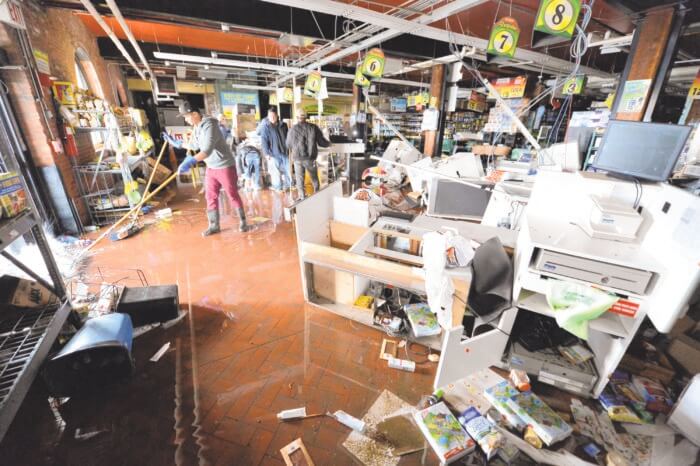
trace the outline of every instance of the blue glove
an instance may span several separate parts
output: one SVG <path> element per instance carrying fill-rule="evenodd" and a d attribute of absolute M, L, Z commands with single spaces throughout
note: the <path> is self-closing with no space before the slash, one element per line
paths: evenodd
<path fill-rule="evenodd" d="M 194 156 L 190 155 L 188 155 L 178 168 L 178 173 L 182 174 L 183 173 L 189 172 L 197 163 L 197 161 Z"/>
<path fill-rule="evenodd" d="M 180 149 L 183 145 L 183 141 L 175 139 L 169 134 L 163 131 L 162 135 L 164 140 L 174 147 Z"/>

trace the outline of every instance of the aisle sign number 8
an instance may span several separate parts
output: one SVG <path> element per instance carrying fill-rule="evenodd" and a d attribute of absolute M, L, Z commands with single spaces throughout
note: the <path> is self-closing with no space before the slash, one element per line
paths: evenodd
<path fill-rule="evenodd" d="M 573 18 L 574 9 L 571 3 L 567 0 L 555 0 L 549 4 L 545 10 L 544 20 L 547 26 L 551 29 L 558 32 L 566 30 L 572 22 Z"/>

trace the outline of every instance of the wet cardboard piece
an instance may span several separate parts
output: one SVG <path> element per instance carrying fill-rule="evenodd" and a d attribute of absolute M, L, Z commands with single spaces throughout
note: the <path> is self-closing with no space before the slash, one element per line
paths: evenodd
<path fill-rule="evenodd" d="M 415 424 L 406 416 L 398 415 L 387 419 L 379 423 L 376 428 L 378 439 L 390 445 L 394 456 L 401 456 L 425 449 L 425 440 L 421 432 Z"/>

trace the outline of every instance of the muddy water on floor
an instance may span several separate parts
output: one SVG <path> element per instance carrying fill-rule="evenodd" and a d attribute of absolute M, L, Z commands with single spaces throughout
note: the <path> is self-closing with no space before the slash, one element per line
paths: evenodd
<path fill-rule="evenodd" d="M 309 413 L 342 410 L 361 418 L 385 387 L 413 405 L 431 387 L 435 366 L 431 363 L 419 364 L 415 374 L 391 370 L 378 357 L 382 333 L 303 304 L 295 239 L 292 225 L 283 221 L 283 209 L 290 201 L 283 195 L 266 192 L 243 195 L 249 220 L 256 227 L 245 235 L 237 231 L 238 220 L 229 214 L 222 216 L 222 234 L 204 239 L 199 234 L 206 226 L 203 201 L 188 195 L 171 205 L 176 212 L 171 222 L 154 222 L 138 235 L 120 242 L 100 244 L 90 269 L 99 266 L 104 277 L 119 277 L 141 268 L 150 284 L 179 284 L 181 308 L 188 311 L 187 317 L 169 329 L 157 328 L 134 340 L 135 373 L 131 379 L 108 386 L 90 396 L 83 396 L 50 405 L 40 383 L 36 383 L 0 447 L 0 465 L 169 465 L 173 464 L 282 465 L 279 449 L 296 438 L 302 438 L 317 465 L 354 464 L 342 444 L 350 431 L 332 419 L 319 418 L 293 423 L 279 423 L 275 416 L 280 410 L 306 406 Z M 436 464 L 434 457 L 417 454 L 404 458 L 401 464 Z M 148 360 L 168 341 L 171 347 L 157 363 Z"/>

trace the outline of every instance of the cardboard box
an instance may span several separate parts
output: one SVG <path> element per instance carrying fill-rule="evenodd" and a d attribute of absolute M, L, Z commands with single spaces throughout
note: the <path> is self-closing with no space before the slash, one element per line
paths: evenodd
<path fill-rule="evenodd" d="M 674 339 L 673 339 L 667 350 L 668 355 L 676 361 L 681 366 L 691 374 L 695 374 L 700 373 L 700 342 L 686 335 L 680 335 Z"/>
<path fill-rule="evenodd" d="M 49 290 L 38 283 L 31 280 L 5 275 L 0 278 L 0 304 L 6 304 L 26 308 L 34 308 L 46 306 L 54 301 L 55 297 Z"/>
<path fill-rule="evenodd" d="M 167 178 L 171 176 L 172 172 L 171 170 L 164 166 L 163 167 L 162 163 L 157 166 L 156 172 L 153 178 L 153 182 L 157 184 L 163 183 Z M 146 159 L 149 166 L 152 170 L 155 165 L 155 159 L 148 157 Z"/>
<path fill-rule="evenodd" d="M 629 354 L 625 354 L 619 365 L 619 369 L 627 371 L 631 373 L 658 380 L 666 385 L 670 384 L 675 376 L 675 370 L 647 361 L 635 357 Z"/>

